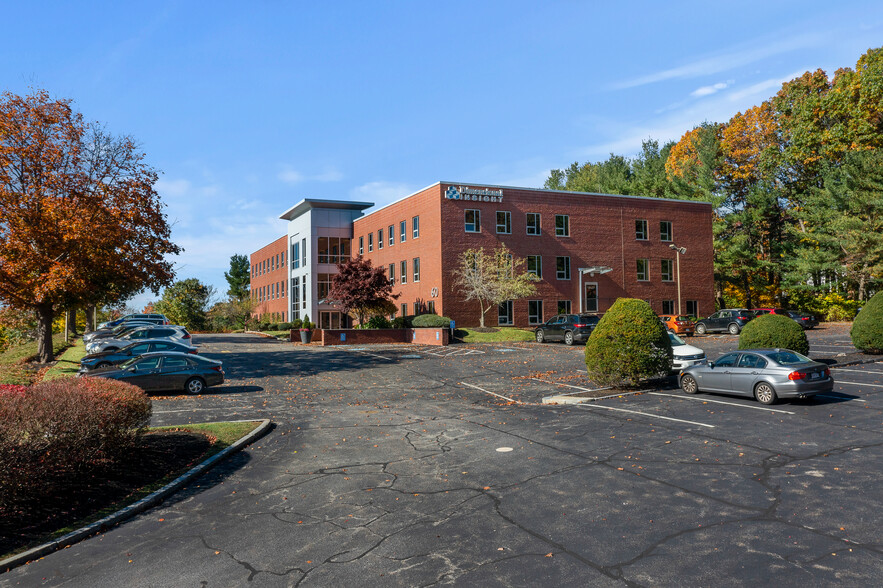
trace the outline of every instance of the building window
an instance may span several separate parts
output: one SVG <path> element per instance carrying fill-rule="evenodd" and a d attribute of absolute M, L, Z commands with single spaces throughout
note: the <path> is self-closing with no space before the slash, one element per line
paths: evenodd
<path fill-rule="evenodd" d="M 436 314 L 435 306 L 435 302 L 434 301 L 430 301 L 426 304 L 428 304 L 428 312 L 431 314 Z"/>
<path fill-rule="evenodd" d="M 675 300 L 662 300 L 662 313 L 665 315 L 675 315 Z"/>
<path fill-rule="evenodd" d="M 513 302 L 510 300 L 502 303 L 498 306 L 498 325 L 504 326 L 505 325 L 511 325 L 514 323 L 513 316 Z"/>
<path fill-rule="evenodd" d="M 688 315 L 695 317 L 699 317 L 698 308 L 698 301 L 694 300 L 686 300 L 686 311 Z"/>
<path fill-rule="evenodd" d="M 378 250 L 383 249 L 384 245 L 384 234 L 383 229 L 379 229 L 377 233 L 378 237 Z"/>
<path fill-rule="evenodd" d="M 571 314 L 571 300 L 557 300 L 557 314 Z"/>
<path fill-rule="evenodd" d="M 637 281 L 649 281 L 649 259 L 636 259 L 637 277 Z"/>
<path fill-rule="evenodd" d="M 347 238 L 331 237 L 318 237 L 317 246 L 318 263 L 338 264 L 344 262 L 350 258 L 350 240 Z"/>
<path fill-rule="evenodd" d="M 555 225 L 556 237 L 570 237 L 569 220 L 569 215 L 556 215 Z"/>
<path fill-rule="evenodd" d="M 542 276 L 542 255 L 528 255 L 527 258 L 527 272 L 532 273 L 541 278 Z"/>
<path fill-rule="evenodd" d="M 395 265 L 394 263 L 390 263 L 388 267 L 388 277 L 390 281 L 391 285 L 395 285 Z"/>
<path fill-rule="evenodd" d="M 540 231 L 541 215 L 538 213 L 527 213 L 526 218 L 526 233 L 529 235 L 540 235 Z"/>
<path fill-rule="evenodd" d="M 400 242 L 405 242 L 406 240 L 406 222 L 404 221 L 400 221 Z"/>
<path fill-rule="evenodd" d="M 511 234 L 511 211 L 496 211 L 496 232 L 499 234 Z"/>
<path fill-rule="evenodd" d="M 415 302 L 413 303 L 414 315 L 418 315 L 421 314 L 421 307 L 420 302 Z"/>
<path fill-rule="evenodd" d="M 369 233 L 368 236 L 368 252 L 372 252 L 373 250 L 373 233 Z"/>
<path fill-rule="evenodd" d="M 281 281 L 280 284 L 280 297 L 284 298 L 285 296 L 285 281 Z"/>
<path fill-rule="evenodd" d="M 304 277 L 302 284 L 302 308 L 307 309 L 307 295 L 308 283 L 307 276 Z"/>
<path fill-rule="evenodd" d="M 528 323 L 532 325 L 541 324 L 543 323 L 543 304 L 542 300 L 530 300 L 528 303 Z"/>
<path fill-rule="evenodd" d="M 480 232 L 480 210 L 468 209 L 465 212 L 465 231 L 468 232 L 476 233 Z"/>
<path fill-rule="evenodd" d="M 326 273 L 319 273 L 317 276 L 317 297 L 320 302 L 326 300 L 329 294 L 331 287 L 331 281 L 334 274 Z"/>
<path fill-rule="evenodd" d="M 388 245 L 393 246 L 395 242 L 394 230 L 394 226 L 393 225 L 389 225 L 388 230 Z"/>
<path fill-rule="evenodd" d="M 556 275 L 557 279 L 562 280 L 569 280 L 571 276 L 570 271 L 570 257 L 566 256 L 557 256 L 556 259 Z"/>
<path fill-rule="evenodd" d="M 359 254 L 361 257 L 364 253 L 364 237 L 360 235 L 359 240 L 359 247 L 358 252 L 359 250 Z"/>
<path fill-rule="evenodd" d="M 407 305 L 406 303 L 402 303 L 401 306 L 401 314 L 403 317 L 407 315 Z"/>
<path fill-rule="evenodd" d="M 286 253 L 284 250 L 281 254 L 281 257 L 282 265 L 286 264 L 285 263 L 285 259 Z"/>
<path fill-rule="evenodd" d="M 660 221 L 660 240 L 666 242 L 672 241 L 673 238 L 672 233 L 672 221 Z"/>
<path fill-rule="evenodd" d="M 674 278 L 673 275 L 674 260 L 670 259 L 661 259 L 661 277 L 662 281 L 667 282 L 673 281 Z"/>
<path fill-rule="evenodd" d="M 413 282 L 420 282 L 420 258 L 413 258 Z"/>
<path fill-rule="evenodd" d="M 648 240 L 648 225 L 647 220 L 643 219 L 636 219 L 635 224 L 636 240 Z"/>
<path fill-rule="evenodd" d="M 415 239 L 419 237 L 419 216 L 415 216 L 412 220 L 413 236 Z"/>
<path fill-rule="evenodd" d="M 292 320 L 299 318 L 300 306 L 300 277 L 295 277 L 291 279 L 291 286 L 290 290 L 292 297 L 291 305 L 292 315 Z"/>
<path fill-rule="evenodd" d="M 400 284 L 407 284 L 407 264 L 406 260 L 400 261 Z"/>
<path fill-rule="evenodd" d="M 301 244 L 301 258 L 303 267 L 306 268 L 307 264 L 307 243 L 306 238 L 303 238 Z"/>

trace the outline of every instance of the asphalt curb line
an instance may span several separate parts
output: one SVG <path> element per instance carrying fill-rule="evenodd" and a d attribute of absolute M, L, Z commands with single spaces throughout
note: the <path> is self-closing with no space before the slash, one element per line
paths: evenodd
<path fill-rule="evenodd" d="M 642 390 L 626 392 L 598 397 L 580 397 L 574 395 L 580 393 L 575 393 L 564 395 L 555 395 L 543 397 L 542 404 L 547 405 L 557 405 L 580 404 L 614 398 L 636 395 L 652 391 L 651 389 L 646 389 Z"/>
<path fill-rule="evenodd" d="M 136 502 L 110 515 L 52 541 L 0 561 L 0 574 L 78 542 L 90 536 L 107 530 L 116 525 L 161 503 L 189 482 L 203 474 L 228 457 L 263 436 L 272 428 L 273 424 L 269 419 L 262 419 L 255 429 L 218 453 L 212 456 L 156 491 Z M 256 422 L 255 418 L 245 420 L 224 422 Z"/>

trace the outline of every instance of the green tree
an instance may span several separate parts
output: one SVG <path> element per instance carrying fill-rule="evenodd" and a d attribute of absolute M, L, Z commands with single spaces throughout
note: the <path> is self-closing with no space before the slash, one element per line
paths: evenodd
<path fill-rule="evenodd" d="M 244 300 L 250 297 L 250 284 L 251 270 L 249 261 L 246 255 L 234 254 L 230 259 L 230 271 L 223 274 L 229 285 L 229 289 L 227 294 L 231 300 Z"/>
<path fill-rule="evenodd" d="M 154 311 L 165 314 L 173 324 L 179 324 L 190 330 L 200 330 L 206 327 L 208 310 L 215 292 L 213 287 L 205 285 L 195 278 L 190 278 L 176 282 L 164 290 L 161 298 L 154 306 Z"/>
<path fill-rule="evenodd" d="M 459 267 L 454 271 L 455 282 L 467 301 L 474 300 L 478 301 L 480 306 L 480 327 L 485 328 L 485 313 L 493 307 L 507 301 L 523 298 L 536 293 L 534 282 L 541 280 L 535 274 L 524 271 L 525 259 L 515 258 L 507 247 L 501 246 L 487 253 L 483 248 L 467 250 L 461 254 Z"/>

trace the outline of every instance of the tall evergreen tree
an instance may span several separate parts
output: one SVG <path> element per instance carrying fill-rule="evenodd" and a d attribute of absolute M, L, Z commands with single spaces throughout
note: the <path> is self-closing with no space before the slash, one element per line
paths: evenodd
<path fill-rule="evenodd" d="M 227 294 L 231 300 L 244 300 L 248 298 L 250 293 L 250 265 L 247 256 L 238 254 L 234 254 L 230 259 L 230 271 L 223 274 L 229 285 L 229 289 Z"/>

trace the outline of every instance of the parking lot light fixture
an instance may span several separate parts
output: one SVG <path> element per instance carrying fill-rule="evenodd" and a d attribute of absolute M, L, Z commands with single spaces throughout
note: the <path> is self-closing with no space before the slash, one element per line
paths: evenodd
<path fill-rule="evenodd" d="M 686 253 L 686 247 L 678 247 L 673 243 L 668 246 L 676 252 L 676 279 L 677 283 L 678 303 L 678 315 L 682 315 L 681 292 L 680 273 L 679 268 L 679 264 L 680 256 Z"/>

